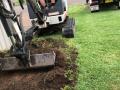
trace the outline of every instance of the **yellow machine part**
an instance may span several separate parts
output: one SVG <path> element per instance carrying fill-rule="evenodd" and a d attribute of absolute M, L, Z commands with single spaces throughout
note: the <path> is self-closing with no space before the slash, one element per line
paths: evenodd
<path fill-rule="evenodd" d="M 105 3 L 109 3 L 113 2 L 113 0 L 105 0 Z"/>

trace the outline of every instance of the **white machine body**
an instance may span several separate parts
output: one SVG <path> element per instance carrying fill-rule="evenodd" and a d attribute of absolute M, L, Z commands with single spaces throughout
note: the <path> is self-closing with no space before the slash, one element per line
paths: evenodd
<path fill-rule="evenodd" d="M 2 21 L 1 23 L 1 18 L 0 20 L 0 52 L 8 51 L 10 48 L 12 44 L 12 43 L 9 37 L 8 37 L 3 25 Z"/>
<path fill-rule="evenodd" d="M 5 30 L 4 26 L 1 20 L 2 17 L 0 17 L 0 52 L 2 52 L 9 51 L 12 45 L 12 43 L 9 36 L 8 36 L 6 32 L 8 31 L 6 30 Z M 10 19 L 9 21 L 8 19 L 9 27 L 11 27 L 14 32 L 16 32 L 16 33 L 18 36 L 21 42 L 22 40 L 22 36 L 19 28 L 17 22 L 14 21 Z M 10 11 L 11 11 L 11 9 L 8 3 L 8 0 L 3 0 L 4 5 L 7 10 Z M 13 36 L 12 38 L 14 38 Z"/>
<path fill-rule="evenodd" d="M 67 14 L 66 10 L 62 15 L 59 15 L 59 12 L 57 12 L 51 13 L 51 16 L 48 16 L 46 22 L 50 24 L 50 25 L 62 23 L 65 21 Z"/>

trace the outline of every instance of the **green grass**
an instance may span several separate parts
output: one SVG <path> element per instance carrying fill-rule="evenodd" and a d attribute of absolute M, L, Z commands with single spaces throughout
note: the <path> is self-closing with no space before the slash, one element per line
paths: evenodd
<path fill-rule="evenodd" d="M 53 35 L 44 37 L 40 37 L 40 39 L 51 38 L 61 39 L 65 40 L 68 45 L 72 47 L 76 47 L 79 53 L 77 60 L 78 70 L 77 75 L 78 73 L 77 80 L 75 90 L 120 90 L 120 10 L 111 10 L 103 11 L 95 13 L 90 13 L 89 9 L 85 6 L 83 5 L 74 5 L 69 7 L 69 14 L 70 16 L 75 18 L 76 20 L 76 25 L 75 38 L 71 39 L 63 39 L 60 34 L 58 35 Z M 66 85 L 65 89 L 67 87 Z"/>
<path fill-rule="evenodd" d="M 70 16 L 75 17 L 76 21 L 76 29 L 75 38 L 68 41 L 68 43 L 72 42 L 72 44 L 75 45 L 79 52 L 78 59 L 77 57 L 78 71 L 78 79 L 76 87 L 76 90 L 120 90 L 120 10 L 113 10 L 103 11 L 95 13 L 90 13 L 90 11 L 84 6 L 76 5 L 69 7 Z"/>

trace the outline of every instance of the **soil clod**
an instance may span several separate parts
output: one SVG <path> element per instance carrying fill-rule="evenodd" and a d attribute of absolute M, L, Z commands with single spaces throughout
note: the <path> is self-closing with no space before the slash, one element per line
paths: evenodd
<path fill-rule="evenodd" d="M 0 90 L 60 90 L 66 86 L 64 85 L 69 85 L 74 86 L 75 82 L 75 77 L 74 75 L 76 71 L 76 67 L 75 62 L 77 55 L 77 53 L 75 49 L 71 49 L 72 51 L 70 53 L 70 60 L 71 61 L 67 60 L 67 56 L 65 52 L 60 49 L 62 48 L 63 50 L 67 48 L 65 47 L 68 47 L 64 42 L 63 40 L 56 40 L 49 38 L 44 40 L 32 42 L 30 46 L 29 47 L 31 51 L 32 55 L 34 53 L 41 53 L 50 52 L 54 51 L 56 54 L 56 64 L 53 68 L 45 70 L 32 70 L 26 71 L 8 72 L 1 72 L 0 75 Z M 68 77 L 66 77 L 65 74 L 70 68 L 74 73 L 70 73 L 73 74 L 73 80 L 68 79 L 70 78 Z M 68 62 L 70 63 L 67 63 Z"/>

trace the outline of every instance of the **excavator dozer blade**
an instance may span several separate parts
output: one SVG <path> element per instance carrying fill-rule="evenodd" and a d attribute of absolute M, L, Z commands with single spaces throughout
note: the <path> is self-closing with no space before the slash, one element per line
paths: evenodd
<path fill-rule="evenodd" d="M 0 58 L 0 67 L 1 71 L 9 71 L 20 70 L 33 69 L 37 69 L 43 67 L 47 67 L 56 65 L 55 64 L 55 57 L 56 57 L 55 53 L 44 53 L 42 54 L 34 54 L 30 56 L 29 62 L 25 65 L 23 64 L 21 60 L 15 57 L 10 57 Z"/>

